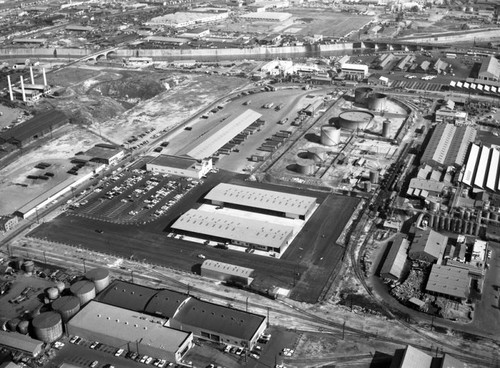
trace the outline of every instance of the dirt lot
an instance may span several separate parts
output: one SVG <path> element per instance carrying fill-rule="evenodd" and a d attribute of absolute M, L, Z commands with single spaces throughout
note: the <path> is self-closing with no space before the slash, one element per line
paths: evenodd
<path fill-rule="evenodd" d="M 78 152 L 87 150 L 100 141 L 94 134 L 76 126 L 68 125 L 53 132 L 54 140 L 44 139 L 40 145 L 18 157 L 7 166 L 0 170 L 0 210 L 0 214 L 10 214 L 25 204 L 41 195 L 58 184 L 69 178 L 76 179 L 93 169 L 86 168 L 79 172 L 79 176 L 74 176 L 66 172 L 74 165 L 69 161 Z M 48 180 L 35 180 L 26 178 L 30 175 L 41 175 L 48 171 L 55 175 Z M 41 170 L 33 167 L 42 161 L 52 165 L 45 170 Z"/>
<path fill-rule="evenodd" d="M 296 19 L 293 25 L 282 31 L 300 35 L 310 35 L 319 34 L 330 37 L 342 37 L 351 32 L 360 29 L 366 24 L 373 20 L 373 17 L 365 16 L 353 15 L 346 13 L 341 13 L 330 11 L 323 9 L 307 9 L 303 8 L 297 9 L 286 9 L 286 11 L 292 13 Z"/>

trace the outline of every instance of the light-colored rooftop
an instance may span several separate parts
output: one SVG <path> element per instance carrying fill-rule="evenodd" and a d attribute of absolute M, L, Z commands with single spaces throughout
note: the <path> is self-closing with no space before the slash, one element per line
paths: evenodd
<path fill-rule="evenodd" d="M 251 276 L 254 271 L 254 269 L 244 267 L 222 262 L 207 259 L 203 263 L 201 267 L 206 270 L 211 270 L 228 274 L 247 278 Z"/>
<path fill-rule="evenodd" d="M 205 197 L 208 200 L 221 202 L 255 208 L 305 216 L 311 208 L 316 204 L 316 198 L 305 196 L 281 192 L 250 187 L 243 186 L 225 183 L 221 183 L 212 189 Z"/>
<path fill-rule="evenodd" d="M 261 117 L 262 115 L 254 110 L 248 109 L 232 119 L 226 119 L 222 125 L 207 134 L 197 138 L 190 144 L 179 152 L 178 155 L 187 155 L 196 159 L 203 159 L 211 156 L 219 149 Z"/>
<path fill-rule="evenodd" d="M 101 334 L 128 341 L 141 341 L 141 344 L 150 346 L 172 352 L 176 352 L 186 339 L 190 336 L 189 332 L 182 331 L 163 326 L 167 321 L 166 319 L 155 317 L 95 301 L 92 301 L 67 323 L 71 326 L 93 331 L 97 334 Z"/>
<path fill-rule="evenodd" d="M 285 21 L 292 17 L 292 13 L 280 12 L 254 12 L 246 14 L 245 14 L 241 16 L 242 18 L 251 19 L 272 20 L 281 21 L 279 22 Z"/>
<path fill-rule="evenodd" d="M 293 228 L 289 226 L 271 224 L 267 222 L 239 217 L 194 209 L 190 209 L 179 218 L 172 226 L 173 229 L 197 233 L 248 243 L 279 249 L 293 236 Z"/>
<path fill-rule="evenodd" d="M 431 271 L 426 287 L 426 291 L 434 292 L 463 299 L 468 297 L 468 291 L 470 282 L 468 270 L 451 266 L 447 266 L 434 264 Z"/>

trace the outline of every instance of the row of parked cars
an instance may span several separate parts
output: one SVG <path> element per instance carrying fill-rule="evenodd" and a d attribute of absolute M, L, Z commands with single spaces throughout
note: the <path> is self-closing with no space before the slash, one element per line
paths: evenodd
<path fill-rule="evenodd" d="M 148 365 L 153 365 L 159 368 L 170 367 L 174 366 L 172 362 L 168 362 L 164 359 L 159 359 L 155 358 L 145 355 L 141 355 L 136 352 L 129 351 L 127 352 L 122 348 L 115 349 L 114 356 L 119 357 L 123 356 L 124 358 L 132 360 Z M 102 347 L 103 345 L 101 342 L 95 341 L 90 344 L 90 349 L 96 350 Z M 82 342 L 82 338 L 78 336 L 74 336 L 70 339 L 70 343 L 79 345 Z M 96 368 L 99 363 L 96 359 L 90 364 L 90 368 Z M 116 368 L 112 365 L 108 364 L 103 366 L 106 368 Z"/>

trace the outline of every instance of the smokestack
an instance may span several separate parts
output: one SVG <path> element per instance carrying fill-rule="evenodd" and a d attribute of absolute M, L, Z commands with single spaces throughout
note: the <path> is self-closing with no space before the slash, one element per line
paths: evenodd
<path fill-rule="evenodd" d="M 43 76 L 43 80 L 44 86 L 47 86 L 47 82 L 45 68 L 42 68 Z"/>
<path fill-rule="evenodd" d="M 20 78 L 21 84 L 22 94 L 22 98 L 23 102 L 26 102 L 26 97 L 24 85 L 24 81 L 22 75 Z"/>
<path fill-rule="evenodd" d="M 11 80 L 9 74 L 7 77 L 9 90 L 10 100 L 12 101 L 14 100 L 13 95 Z"/>
<path fill-rule="evenodd" d="M 30 67 L 30 71 L 31 83 L 33 86 L 35 83 L 34 78 L 33 69 L 34 68 Z"/>

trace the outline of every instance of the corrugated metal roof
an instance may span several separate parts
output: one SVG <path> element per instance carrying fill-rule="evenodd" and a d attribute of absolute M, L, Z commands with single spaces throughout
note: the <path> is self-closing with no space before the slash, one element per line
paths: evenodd
<path fill-rule="evenodd" d="M 486 187 L 491 190 L 494 191 L 496 190 L 496 185 L 498 173 L 498 169 L 500 158 L 500 152 L 496 149 L 491 148 L 491 160 L 489 166 Z"/>
<path fill-rule="evenodd" d="M 443 252 L 447 244 L 448 237 L 437 232 L 431 229 L 424 230 L 418 230 L 416 233 L 410 248 L 410 254 L 417 252 L 423 252 L 436 258 L 439 258 Z"/>
<path fill-rule="evenodd" d="M 215 152 L 262 116 L 261 114 L 253 110 L 249 109 L 232 119 L 227 119 L 222 126 L 215 128 L 211 132 L 196 139 L 190 144 L 179 152 L 176 155 L 186 155 L 198 159 L 203 159 L 212 156 Z"/>
<path fill-rule="evenodd" d="M 43 342 L 38 340 L 33 339 L 27 335 L 20 334 L 16 332 L 9 332 L 0 330 L 0 345 L 12 348 L 21 351 L 28 353 L 34 356 L 38 355 L 41 351 Z"/>
<path fill-rule="evenodd" d="M 305 196 L 281 192 L 250 187 L 243 186 L 225 183 L 221 183 L 212 189 L 204 198 L 208 200 L 249 207 L 298 215 L 305 216 L 316 203 L 316 198 Z"/>
<path fill-rule="evenodd" d="M 141 312 L 145 311 L 147 304 L 150 300 L 158 291 L 158 290 L 139 285 L 117 280 L 116 280 L 98 295 L 98 300 L 104 303 L 128 309 Z"/>
<path fill-rule="evenodd" d="M 488 165 L 490 150 L 488 147 L 484 146 L 481 149 L 481 154 L 478 163 L 476 171 L 476 175 L 474 181 L 474 186 L 481 188 L 485 187 L 484 186 L 485 177 Z"/>
<path fill-rule="evenodd" d="M 191 298 L 178 313 L 175 319 L 183 325 L 191 326 L 195 326 L 203 331 L 211 331 L 215 334 L 226 335 L 245 340 L 251 340 L 265 321 L 265 317 L 257 314 L 250 313 L 235 309 L 229 308 L 193 298 Z"/>
<path fill-rule="evenodd" d="M 278 249 L 287 244 L 287 241 L 293 236 L 293 227 L 240 217 L 194 209 L 190 209 L 185 213 L 172 225 L 172 229 L 185 231 L 217 237 Z"/>
<path fill-rule="evenodd" d="M 384 263 L 380 271 L 380 275 L 389 274 L 399 279 L 402 275 L 403 270 L 407 259 L 407 253 L 409 246 L 409 242 L 402 234 L 398 234 L 394 240 Z"/>
<path fill-rule="evenodd" d="M 145 312 L 156 315 L 160 315 L 167 318 L 173 318 L 179 308 L 183 303 L 189 299 L 188 295 L 174 291 L 165 289 L 157 292 L 150 300 L 147 304 L 145 308 Z"/>
<path fill-rule="evenodd" d="M 203 262 L 201 266 L 202 270 L 211 270 L 230 275 L 239 276 L 247 278 L 251 276 L 254 271 L 254 269 L 244 267 L 232 264 L 207 259 Z"/>
<path fill-rule="evenodd" d="M 469 271 L 465 269 L 455 267 L 433 264 L 426 287 L 427 291 L 443 294 L 463 299 L 468 297 L 468 292 L 470 280 L 469 279 Z"/>
<path fill-rule="evenodd" d="M 479 146 L 475 144 L 472 144 L 470 150 L 469 156 L 467 162 L 462 180 L 463 183 L 470 186 L 472 185 L 472 181 L 476 166 L 476 163 L 478 159 L 480 150 Z"/>
<path fill-rule="evenodd" d="M 399 367 L 402 368 L 430 368 L 432 363 L 432 357 L 424 352 L 413 347 L 408 345 L 405 352 L 403 359 Z"/>

